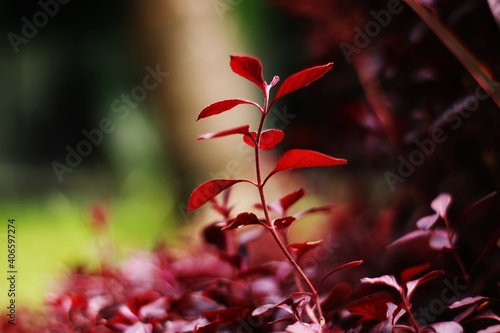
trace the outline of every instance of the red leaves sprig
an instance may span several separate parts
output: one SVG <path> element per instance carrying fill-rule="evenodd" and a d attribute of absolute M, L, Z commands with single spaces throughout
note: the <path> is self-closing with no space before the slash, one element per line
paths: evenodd
<path fill-rule="evenodd" d="M 275 96 L 270 103 L 269 94 L 271 89 L 278 84 L 280 80 L 278 76 L 274 76 L 270 84 L 264 80 L 262 64 L 257 58 L 246 56 L 230 56 L 230 66 L 232 71 L 255 84 L 264 93 L 264 105 L 262 106 L 254 102 L 242 99 L 229 99 L 213 103 L 204 108 L 198 116 L 198 120 L 226 112 L 239 105 L 247 104 L 256 106 L 261 113 L 261 120 L 257 131 L 250 131 L 250 126 L 246 125 L 226 130 L 202 135 L 197 139 L 204 140 L 240 134 L 247 145 L 254 147 L 256 166 L 257 182 L 241 179 L 215 179 L 207 181 L 194 190 L 188 202 L 188 212 L 198 208 L 211 201 L 220 193 L 240 182 L 248 182 L 254 185 L 258 189 L 261 201 L 260 206 L 264 210 L 265 219 L 259 219 L 255 214 L 248 212 L 241 213 L 232 219 L 225 217 L 225 225 L 221 230 L 232 230 L 248 225 L 262 224 L 270 231 L 280 248 L 295 269 L 297 277 L 302 279 L 310 291 L 310 295 L 296 303 L 292 303 L 293 313 L 298 321 L 303 309 L 307 307 L 311 298 L 314 300 L 319 320 L 309 308 L 308 315 L 318 326 L 324 324 L 324 320 L 318 293 L 291 254 L 289 250 L 295 251 L 295 258 L 299 259 L 307 250 L 316 246 L 320 242 L 307 242 L 300 244 L 295 244 L 289 248 L 283 242 L 280 235 L 286 234 L 286 229 L 299 217 L 305 214 L 330 209 L 327 207 L 311 208 L 292 216 L 287 214 L 287 210 L 306 193 L 303 188 L 282 198 L 279 202 L 267 205 L 264 188 L 267 181 L 275 174 L 282 171 L 303 168 L 333 166 L 345 164 L 346 160 L 332 157 L 312 150 L 293 149 L 286 152 L 281 156 L 273 170 L 266 177 L 262 179 L 260 152 L 273 148 L 283 140 L 285 134 L 279 129 L 263 129 L 266 117 L 275 102 L 284 96 L 310 84 L 324 75 L 333 67 L 332 63 L 303 70 L 287 78 L 280 86 Z M 362 262 L 352 262 L 338 268 L 337 270 L 355 266 Z M 271 219 L 270 214 L 271 210 L 279 213 L 279 217 Z"/>

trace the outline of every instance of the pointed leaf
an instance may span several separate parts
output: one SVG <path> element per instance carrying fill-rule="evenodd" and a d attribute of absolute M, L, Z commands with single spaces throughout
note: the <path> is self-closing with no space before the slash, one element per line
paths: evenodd
<path fill-rule="evenodd" d="M 302 211 L 293 215 L 297 219 L 305 215 L 318 212 L 323 212 L 330 211 L 332 207 L 331 205 L 326 205 L 324 206 L 316 207 L 312 207 L 308 209 Z"/>
<path fill-rule="evenodd" d="M 284 229 L 289 227 L 296 219 L 295 217 L 291 216 L 288 216 L 279 218 L 273 220 L 273 224 L 276 228 L 280 229 Z"/>
<path fill-rule="evenodd" d="M 241 134 L 245 136 L 250 134 L 249 129 L 249 125 L 246 125 L 242 126 L 226 130 L 218 132 L 208 133 L 201 135 L 196 139 L 200 140 L 205 140 L 222 137 L 237 134 Z"/>
<path fill-rule="evenodd" d="M 261 223 L 255 214 L 246 212 L 237 215 L 236 218 L 229 220 L 226 226 L 221 229 L 222 231 L 234 229 L 245 226 L 246 225 L 250 225 L 261 224 Z"/>
<path fill-rule="evenodd" d="M 428 237 L 432 232 L 433 231 L 425 230 L 416 230 L 411 232 L 410 232 L 390 243 L 387 247 L 388 248 L 398 245 L 404 244 L 411 241 L 424 237 Z"/>
<path fill-rule="evenodd" d="M 401 279 L 402 282 L 405 283 L 409 281 L 422 272 L 426 270 L 430 267 L 430 263 L 425 263 L 420 265 L 414 266 L 404 269 L 400 275 Z"/>
<path fill-rule="evenodd" d="M 256 58 L 248 56 L 242 56 L 230 55 L 230 66 L 233 72 L 249 80 L 254 83 L 264 92 L 266 85 L 263 76 L 262 63 Z"/>
<path fill-rule="evenodd" d="M 301 188 L 302 189 L 300 189 L 289 194 L 279 200 L 279 203 L 283 212 L 285 212 L 294 204 L 306 194 L 305 190 Z"/>
<path fill-rule="evenodd" d="M 329 71 L 333 67 L 333 63 L 328 63 L 328 64 L 320 66 L 313 67 L 299 72 L 287 78 L 280 86 L 271 104 L 273 104 L 279 99 L 285 95 L 304 87 L 308 85 L 321 77 Z"/>
<path fill-rule="evenodd" d="M 197 187 L 192 193 L 189 199 L 187 212 L 192 211 L 200 207 L 209 201 L 216 196 L 221 192 L 237 183 L 242 182 L 251 182 L 243 179 L 230 180 L 232 179 L 214 179 L 206 182 Z"/>
<path fill-rule="evenodd" d="M 332 157 L 315 151 L 309 150 L 293 149 L 284 153 L 279 160 L 276 166 L 266 178 L 265 182 L 273 175 L 278 172 L 285 170 L 289 170 L 293 169 L 313 167 L 333 166 L 345 164 L 348 162 L 344 159 L 341 159 Z"/>
<path fill-rule="evenodd" d="M 466 297 L 458 301 L 453 302 L 452 304 L 447 307 L 450 309 L 454 309 L 475 304 L 482 303 L 489 300 L 489 298 L 488 297 L 480 296 L 476 296 L 472 297 Z"/>
<path fill-rule="evenodd" d="M 403 291 L 402 287 L 397 283 L 397 282 L 394 276 L 390 275 L 383 275 L 383 276 L 372 278 L 362 278 L 361 281 L 362 283 L 377 284 L 381 284 L 389 286 L 396 289 L 401 295 Z"/>
<path fill-rule="evenodd" d="M 410 298 L 415 289 L 419 286 L 431 280 L 444 275 L 444 272 L 440 270 L 436 270 L 428 273 L 422 277 L 418 279 L 410 281 L 406 283 L 407 291 L 407 297 Z"/>
<path fill-rule="evenodd" d="M 449 194 L 445 193 L 440 195 L 435 199 L 433 200 L 431 204 L 431 208 L 434 210 L 444 219 L 446 216 L 448 208 L 451 202 L 451 197 Z"/>
<path fill-rule="evenodd" d="M 319 290 L 324 281 L 331 275 L 338 271 L 358 266 L 363 264 L 363 260 L 359 260 L 357 261 L 352 261 L 337 267 L 332 270 L 323 277 L 319 283 L 318 287 L 318 291 Z"/>
<path fill-rule="evenodd" d="M 287 246 L 290 251 L 294 253 L 295 253 L 296 259 L 297 261 L 308 251 L 316 247 L 321 244 L 321 240 L 317 240 L 319 241 L 311 241 L 300 243 L 296 243 L 290 244 Z"/>
<path fill-rule="evenodd" d="M 250 104 L 256 106 L 262 112 L 260 105 L 252 101 L 245 100 L 241 99 L 227 99 L 229 100 L 224 100 L 212 103 L 204 108 L 199 114 L 197 120 L 219 114 L 232 109 L 237 105 L 246 104 Z"/>
<path fill-rule="evenodd" d="M 276 129 L 270 129 L 262 132 L 259 144 L 259 149 L 264 150 L 269 150 L 273 148 L 283 140 L 284 136 L 283 131 Z M 254 141 L 256 141 L 257 137 L 257 132 L 252 131 L 250 134 L 252 136 L 253 140 L 249 137 L 245 136 L 243 139 L 245 143 L 252 147 L 255 147 Z"/>

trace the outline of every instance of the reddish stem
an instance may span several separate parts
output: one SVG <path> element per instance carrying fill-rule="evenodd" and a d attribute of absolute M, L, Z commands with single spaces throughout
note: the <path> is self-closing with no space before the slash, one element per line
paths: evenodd
<path fill-rule="evenodd" d="M 305 283 L 312 294 L 319 317 L 319 324 L 324 325 L 324 319 L 320 303 L 319 295 L 318 293 L 304 272 L 292 256 L 281 239 L 271 219 L 265 195 L 264 188 L 265 183 L 263 182 L 261 170 L 260 152 L 259 145 L 263 128 L 264 126 L 266 116 L 268 113 L 268 97 L 266 93 L 263 113 L 259 125 L 256 137 L 255 148 L 256 175 L 257 179 L 257 186 L 266 221 L 267 226 L 276 242 L 287 259 L 292 265 L 296 272 Z M 316 318 L 310 318 L 316 321 Z"/>

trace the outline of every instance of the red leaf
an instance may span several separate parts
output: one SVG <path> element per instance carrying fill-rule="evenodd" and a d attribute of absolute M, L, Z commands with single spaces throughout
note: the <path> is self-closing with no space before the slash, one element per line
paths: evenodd
<path fill-rule="evenodd" d="M 431 280 L 444 275 L 444 272 L 440 270 L 436 270 L 428 273 L 422 277 L 418 279 L 410 281 L 406 283 L 407 291 L 407 298 L 410 298 L 415 289 L 419 286 Z"/>
<path fill-rule="evenodd" d="M 256 215 L 252 213 L 245 212 L 237 215 L 235 218 L 228 221 L 226 226 L 221 229 L 222 231 L 234 229 L 247 225 L 251 225 L 260 224 L 260 222 Z"/>
<path fill-rule="evenodd" d="M 302 188 L 298 190 L 287 195 L 279 200 L 279 203 L 283 212 L 285 212 L 294 204 L 301 198 L 305 195 L 306 191 Z"/>
<path fill-rule="evenodd" d="M 321 77 L 329 71 L 333 67 L 333 63 L 328 63 L 328 64 L 320 66 L 313 67 L 299 72 L 287 78 L 280 86 L 275 96 L 271 105 L 275 103 L 279 99 L 285 95 L 290 93 L 296 90 L 304 87 L 308 85 Z"/>
<path fill-rule="evenodd" d="M 372 278 L 362 278 L 361 281 L 362 283 L 377 284 L 381 284 L 395 288 L 401 295 L 403 291 L 402 287 L 397 283 L 397 282 L 394 276 L 390 275 L 383 275 L 383 276 Z"/>
<path fill-rule="evenodd" d="M 189 199 L 187 212 L 192 211 L 200 207 L 209 201 L 216 196 L 221 192 L 235 184 L 241 182 L 251 182 L 247 180 L 241 179 L 232 180 L 230 179 L 212 179 L 202 184 L 195 189 L 192 193 Z"/>
<path fill-rule="evenodd" d="M 224 112 L 230 110 L 236 106 L 242 104 L 250 104 L 255 106 L 262 111 L 261 107 L 256 102 L 240 99 L 227 99 L 229 100 L 224 100 L 213 103 L 207 106 L 202 110 L 198 116 L 197 120 L 219 114 Z"/>
<path fill-rule="evenodd" d="M 363 264 L 363 260 L 359 260 L 357 261 L 352 261 L 337 267 L 332 270 L 323 277 L 319 283 L 318 287 L 318 291 L 319 290 L 322 284 L 329 276 L 338 271 L 353 267 L 359 266 L 359 265 Z"/>
<path fill-rule="evenodd" d="M 230 55 L 230 66 L 233 72 L 245 78 L 254 83 L 265 93 L 265 87 L 266 85 L 263 76 L 262 63 L 256 58 L 248 56 L 240 56 Z"/>
<path fill-rule="evenodd" d="M 332 157 L 315 151 L 309 150 L 293 149 L 286 152 L 282 155 L 273 171 L 267 176 L 264 182 L 265 183 L 270 177 L 276 173 L 284 170 L 288 170 L 300 168 L 332 166 L 340 165 L 348 163 L 345 159 L 341 159 Z"/>
<path fill-rule="evenodd" d="M 269 150 L 273 148 L 283 140 L 284 136 L 283 131 L 275 129 L 271 129 L 262 132 L 259 144 L 259 149 L 264 150 Z M 244 137 L 244 142 L 248 144 L 249 146 L 253 147 L 255 146 L 254 141 L 257 137 L 257 132 L 250 132 L 250 134 L 253 138 L 253 140 L 249 137 Z"/>
<path fill-rule="evenodd" d="M 206 140 L 221 137 L 237 134 L 248 135 L 250 134 L 249 129 L 249 125 L 246 125 L 238 127 L 218 132 L 208 133 L 201 135 L 196 139 L 200 140 Z"/>
<path fill-rule="evenodd" d="M 330 205 L 326 205 L 324 206 L 316 207 L 312 207 L 308 209 L 302 211 L 298 213 L 294 214 L 294 217 L 298 219 L 304 215 L 319 212 L 323 212 L 331 210 L 332 206 Z"/>
<path fill-rule="evenodd" d="M 361 305 L 355 306 L 348 308 L 348 310 L 351 314 L 362 317 L 362 322 L 370 321 L 372 320 L 376 320 L 380 322 L 385 321 L 387 316 L 387 304 L 366 303 Z"/>
<path fill-rule="evenodd" d="M 295 253 L 296 257 L 296 260 L 300 260 L 300 259 L 305 253 L 313 248 L 317 247 L 321 242 L 321 240 L 317 240 L 319 241 L 311 241 L 300 243 L 296 243 L 290 244 L 288 245 L 288 249 Z"/>
<path fill-rule="evenodd" d="M 409 281 L 416 276 L 422 272 L 429 268 L 430 264 L 426 263 L 420 265 L 414 266 L 407 268 L 400 274 L 402 282 L 405 283 Z"/>
<path fill-rule="evenodd" d="M 284 229 L 290 226 L 296 219 L 295 217 L 291 216 L 285 216 L 287 217 L 278 218 L 273 220 L 273 225 L 277 227 L 279 229 Z"/>

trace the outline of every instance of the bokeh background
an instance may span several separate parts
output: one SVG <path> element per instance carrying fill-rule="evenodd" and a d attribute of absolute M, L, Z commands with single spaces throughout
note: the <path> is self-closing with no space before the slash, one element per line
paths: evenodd
<path fill-rule="evenodd" d="M 160 242 L 184 247 L 186 237 L 195 236 L 196 225 L 210 218 L 207 212 L 184 214 L 190 191 L 202 181 L 228 172 L 228 160 L 240 163 L 239 175 L 251 175 L 253 171 L 237 139 L 196 143 L 195 135 L 253 121 L 255 114 L 245 109 L 197 124 L 195 115 L 206 105 L 219 99 L 235 97 L 260 100 L 257 89 L 229 71 L 229 54 L 249 54 L 262 59 L 266 80 L 277 74 L 282 78 L 307 67 L 334 61 L 334 69 L 325 78 L 278 104 L 274 113 L 288 133 L 280 150 L 293 147 L 314 149 L 349 160 L 348 167 L 337 170 L 313 170 L 280 180 L 281 188 L 303 186 L 304 180 L 313 191 L 313 201 L 335 203 L 334 213 L 321 224 L 340 245 L 340 261 L 376 258 L 388 243 L 404 231 L 411 230 L 417 218 L 430 212 L 429 203 L 442 191 L 454 196 L 453 213 L 458 216 L 469 204 L 499 189 L 500 118 L 498 85 L 492 84 L 492 97 L 479 101 L 476 107 L 464 103 L 475 96 L 479 76 L 486 73 L 492 83 L 500 82 L 500 42 L 498 2 L 482 0 L 422 1 L 433 20 L 428 20 L 402 1 L 337 1 L 333 0 L 295 1 L 237 0 L 66 1 L 9 1 L 0 2 L 1 31 L 0 62 L 0 247 L 4 247 L 8 217 L 17 219 L 18 301 L 38 306 L 62 272 L 78 265 L 95 266 L 103 259 L 117 262 L 134 248 L 151 248 Z M 412 173 L 391 187 L 387 180 L 387 172 L 397 173 L 401 160 L 419 148 L 414 141 L 426 139 L 435 128 L 441 128 L 448 136 Z M 472 238 L 464 240 L 474 260 L 498 229 L 499 205 L 473 224 L 463 226 Z M 113 124 L 87 156 L 58 176 L 54 170 L 55 162 L 67 165 L 67 146 L 74 150 L 86 138 L 83 132 L 98 129 L 105 118 Z M 103 210 L 109 227 L 104 231 L 95 231 L 92 207 Z M 140 90 L 151 71 L 162 72 L 154 89 Z M 395 9 L 384 25 L 377 20 L 381 11 L 387 11 L 391 2 Z M 367 33 L 368 22 L 378 22 L 378 27 L 362 42 L 359 31 Z M 362 249 L 368 242 L 380 250 L 367 255 Z M 39 19 L 36 30 L 22 27 Z M 0 268 L 5 262 L 6 251 L 0 250 Z M 245 206 L 245 197 L 238 203 Z"/>

